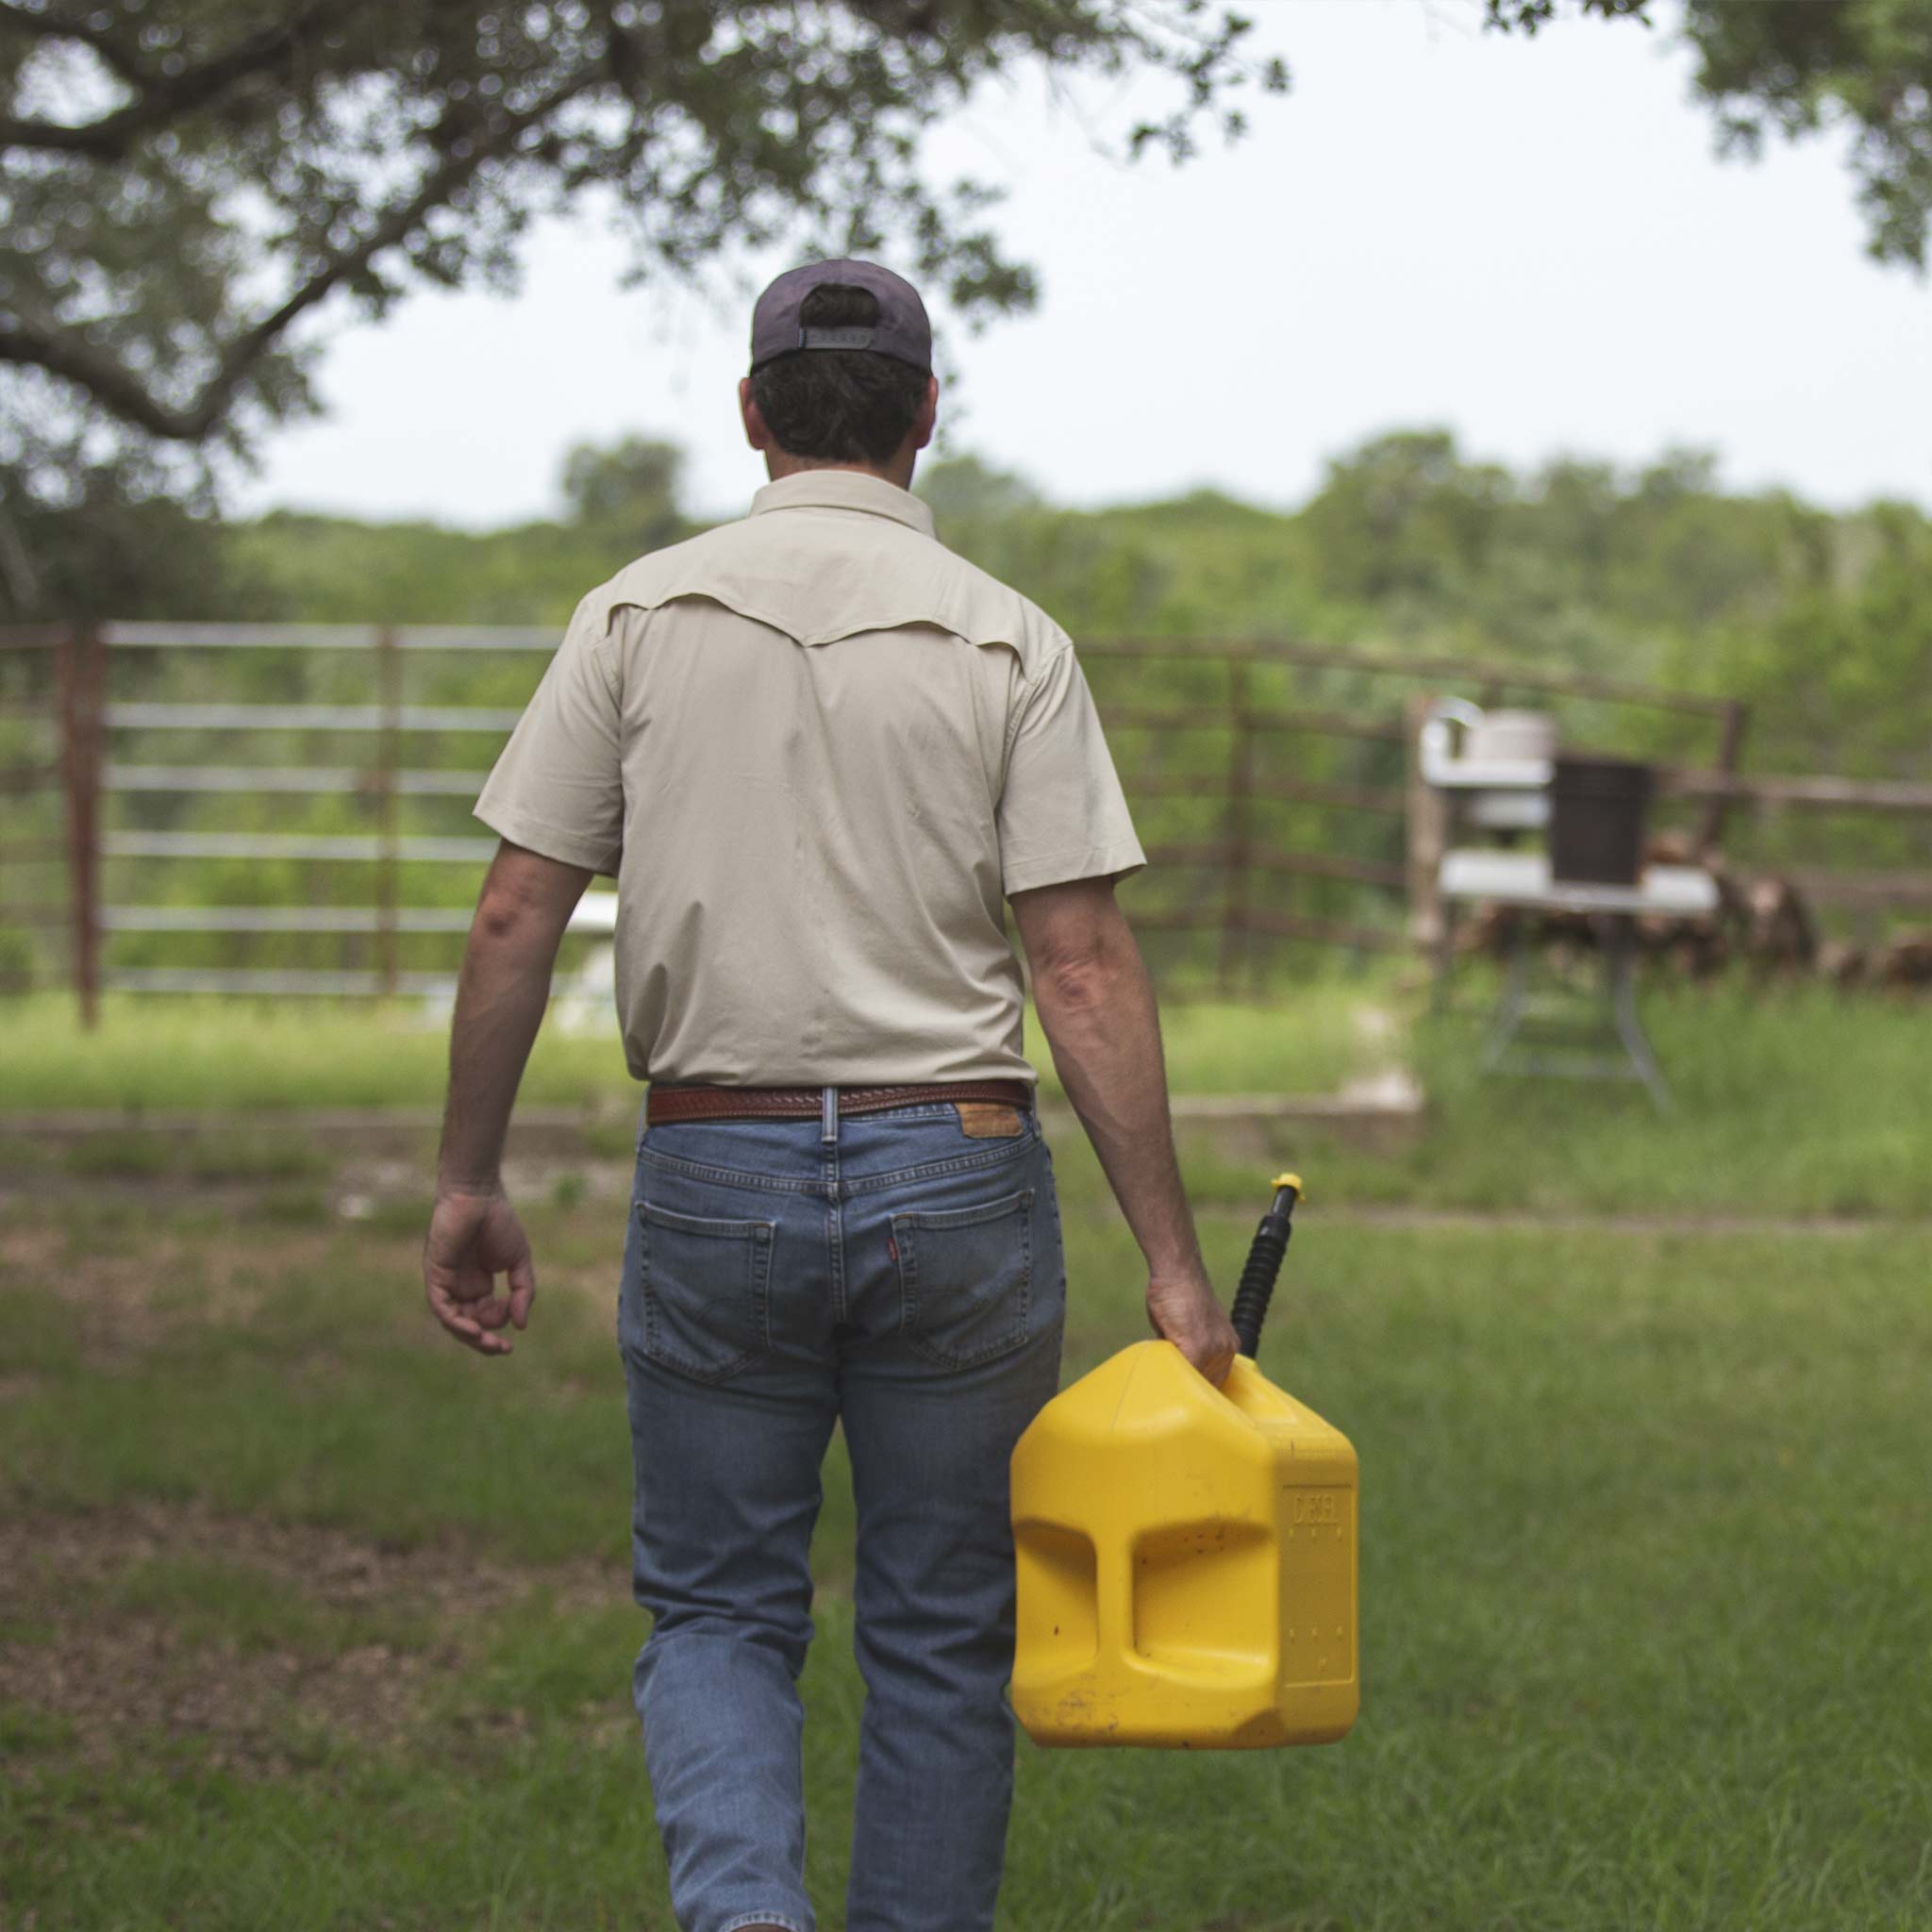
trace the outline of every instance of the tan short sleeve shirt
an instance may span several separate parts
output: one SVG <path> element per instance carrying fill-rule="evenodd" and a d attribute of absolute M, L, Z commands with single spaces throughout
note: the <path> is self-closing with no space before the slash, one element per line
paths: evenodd
<path fill-rule="evenodd" d="M 1021 973 L 1003 926 L 1002 895 L 1035 887 L 1136 871 L 1145 862 L 1072 641 L 1036 606 L 938 543 L 926 506 L 890 483 L 860 473 L 814 470 L 760 489 L 748 518 L 639 559 L 585 599 L 476 804 L 477 816 L 512 843 L 618 878 L 617 997 L 629 1068 L 639 1079 L 758 1085 L 884 1084 L 1035 1074 L 1024 1055 Z"/>

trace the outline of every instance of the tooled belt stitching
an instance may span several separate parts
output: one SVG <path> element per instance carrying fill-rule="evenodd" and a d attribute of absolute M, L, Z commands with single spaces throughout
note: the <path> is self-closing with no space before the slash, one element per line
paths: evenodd
<path fill-rule="evenodd" d="M 815 1118 L 822 1111 L 822 1090 L 734 1088 L 714 1086 L 661 1087 L 653 1085 L 646 1095 L 647 1121 L 741 1118 Z M 841 1115 L 881 1110 L 901 1106 L 940 1102 L 986 1101 L 1030 1108 L 1034 1100 L 1028 1084 L 1011 1079 L 838 1089 L 838 1106 Z"/>

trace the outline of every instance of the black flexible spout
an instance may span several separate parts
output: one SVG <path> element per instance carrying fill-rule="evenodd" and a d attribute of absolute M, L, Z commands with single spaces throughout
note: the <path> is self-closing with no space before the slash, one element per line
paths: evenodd
<path fill-rule="evenodd" d="M 1299 1175 L 1284 1174 L 1276 1178 L 1274 1203 L 1257 1226 L 1233 1303 L 1231 1317 L 1240 1343 L 1241 1353 L 1252 1359 L 1257 1356 L 1261 1329 L 1292 1232 L 1291 1218 L 1303 1190 Z"/>

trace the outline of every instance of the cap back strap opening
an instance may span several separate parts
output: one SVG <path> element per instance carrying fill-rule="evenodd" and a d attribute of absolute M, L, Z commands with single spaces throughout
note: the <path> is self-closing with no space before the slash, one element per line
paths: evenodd
<path fill-rule="evenodd" d="M 875 346 L 876 328 L 869 325 L 807 327 L 800 325 L 798 346 L 802 349 L 871 350 Z"/>

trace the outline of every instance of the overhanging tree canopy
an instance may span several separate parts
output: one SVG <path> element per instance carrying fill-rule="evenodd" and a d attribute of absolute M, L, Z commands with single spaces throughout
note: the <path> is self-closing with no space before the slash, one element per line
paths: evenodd
<path fill-rule="evenodd" d="M 985 217 L 991 195 L 971 182 L 933 188 L 917 166 L 921 134 L 991 75 L 1146 75 L 1165 87 L 1155 117 L 1126 130 L 1126 145 L 1185 156 L 1203 126 L 1240 130 L 1241 90 L 1285 87 L 1280 66 L 1245 60 L 1246 24 L 1207 0 L 537 0 L 479 6 L 416 0 L 0 0 L 0 612 L 78 608 L 94 565 L 48 571 L 67 522 L 87 518 L 86 556 L 148 542 L 126 519 L 156 494 L 178 494 L 213 450 L 245 448 L 263 427 L 308 408 L 319 311 L 380 314 L 412 284 L 508 283 L 528 223 L 592 188 L 613 200 L 641 275 L 699 276 L 727 245 L 893 251 L 970 317 L 1030 302 L 1031 275 L 1003 253 Z M 1923 268 L 1932 203 L 1932 0 L 1683 0 L 1675 17 L 1699 56 L 1696 82 L 1732 146 L 1846 127 L 1874 255 Z M 1661 0 L 1482 0 L 1494 26 L 1530 33 L 1561 12 L 1651 21 Z"/>
<path fill-rule="evenodd" d="M 1878 259 L 1924 270 L 1932 214 L 1932 0 L 1681 0 L 1682 31 L 1698 57 L 1692 86 L 1716 114 L 1724 150 L 1755 157 L 1770 131 L 1794 142 L 1831 129 L 1848 134 L 1849 159 L 1866 219 L 1869 251 Z M 1657 0 L 1485 0 L 1491 25 L 1531 34 L 1564 9 L 1652 22 Z"/>
<path fill-rule="evenodd" d="M 306 406 L 313 339 L 298 325 L 339 295 L 378 314 L 412 282 L 508 281 L 528 222 L 593 185 L 612 192 L 640 272 L 692 276 L 726 244 L 756 246 L 793 233 L 804 246 L 902 249 L 967 313 L 1024 305 L 1034 286 L 982 221 L 989 195 L 971 182 L 935 191 L 916 167 L 920 134 L 988 75 L 1152 72 L 1174 84 L 1161 117 L 1133 128 L 1129 142 L 1186 154 L 1203 120 L 1239 128 L 1238 90 L 1286 85 L 1278 64 L 1250 69 L 1241 53 L 1248 24 L 1200 0 L 548 0 L 484 7 L 429 0 L 0 0 L 0 361 L 17 376 L 6 413 L 14 463 L 80 410 L 161 445 L 231 441 Z M 1682 26 L 1700 56 L 1696 81 L 1734 145 L 1847 125 L 1874 254 L 1923 267 L 1932 200 L 1932 0 L 1683 0 Z M 1656 0 L 1484 0 L 1493 25 L 1530 33 L 1562 10 L 1649 20 Z"/>
<path fill-rule="evenodd" d="M 305 406 L 311 343 L 298 324 L 335 296 L 378 314 L 414 283 L 508 282 L 529 221 L 595 185 L 611 192 L 639 272 L 691 276 L 721 251 L 795 236 L 804 246 L 900 250 L 967 314 L 1024 304 L 1033 285 L 982 222 L 990 195 L 970 181 L 935 191 L 917 170 L 920 133 L 985 76 L 1030 67 L 1057 75 L 1153 71 L 1173 84 L 1160 116 L 1131 130 L 1130 143 L 1185 154 L 1203 119 L 1239 130 L 1238 91 L 1286 85 L 1280 70 L 1242 62 L 1243 22 L 1189 0 L 536 0 L 480 8 L 440 0 L 295 0 L 275 8 L 230 0 L 0 0 L 0 129 L 6 219 L 0 252 L 0 361 L 28 375 L 11 411 L 19 430 L 70 404 L 159 444 L 231 441 Z"/>

